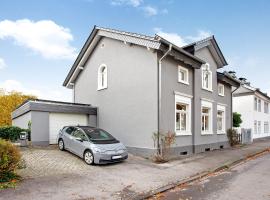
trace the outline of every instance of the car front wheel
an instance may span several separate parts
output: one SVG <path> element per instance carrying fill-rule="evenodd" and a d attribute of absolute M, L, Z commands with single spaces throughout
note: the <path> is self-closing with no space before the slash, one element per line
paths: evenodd
<path fill-rule="evenodd" d="M 61 138 L 58 142 L 58 146 L 61 151 L 64 151 L 65 149 L 64 142 Z"/>
<path fill-rule="evenodd" d="M 84 160 L 86 164 L 91 165 L 94 163 L 94 158 L 93 154 L 90 150 L 86 150 L 84 154 Z"/>

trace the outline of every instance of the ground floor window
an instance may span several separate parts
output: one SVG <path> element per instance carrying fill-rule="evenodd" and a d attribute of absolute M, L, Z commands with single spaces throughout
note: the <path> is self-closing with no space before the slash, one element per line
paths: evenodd
<path fill-rule="evenodd" d="M 221 134 L 224 133 L 225 133 L 225 110 L 226 112 L 225 106 L 218 105 L 217 108 L 217 133 Z"/>
<path fill-rule="evenodd" d="M 202 101 L 201 110 L 201 128 L 202 134 L 212 134 L 212 103 L 210 102 Z"/>
<path fill-rule="evenodd" d="M 258 128 L 257 126 L 258 130 L 257 133 L 260 134 L 261 134 L 261 121 L 258 121 L 257 124 Z"/>
<path fill-rule="evenodd" d="M 257 121 L 255 119 L 254 124 L 254 134 L 257 134 Z"/>
<path fill-rule="evenodd" d="M 269 122 L 264 122 L 264 133 L 269 133 Z"/>
<path fill-rule="evenodd" d="M 177 135 L 190 135 L 191 133 L 191 98 L 182 96 L 180 95 L 176 95 L 175 98 L 175 131 Z"/>

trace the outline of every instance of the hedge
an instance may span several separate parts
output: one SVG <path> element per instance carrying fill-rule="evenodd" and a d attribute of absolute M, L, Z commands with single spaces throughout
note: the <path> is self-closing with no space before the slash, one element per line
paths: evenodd
<path fill-rule="evenodd" d="M 9 181 L 9 180 L 14 178 L 15 174 L 14 174 L 16 169 L 18 168 L 20 160 L 21 160 L 21 155 L 17 147 L 14 145 L 9 141 L 4 140 L 0 139 L 0 183 L 3 182 Z"/>
<path fill-rule="evenodd" d="M 26 131 L 29 135 L 30 133 L 31 132 L 27 129 L 23 129 L 15 126 L 3 126 L 5 127 L 0 127 L 0 140 L 1 138 L 4 139 L 9 140 L 13 142 L 19 139 L 20 137 L 20 133 L 24 131 Z"/>

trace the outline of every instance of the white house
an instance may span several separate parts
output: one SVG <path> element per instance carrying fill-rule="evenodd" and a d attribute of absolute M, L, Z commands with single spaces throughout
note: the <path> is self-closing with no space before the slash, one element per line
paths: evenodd
<path fill-rule="evenodd" d="M 260 91 L 259 89 L 252 87 L 248 84 L 245 83 L 235 91 L 233 93 L 233 111 L 241 114 L 242 121 L 241 128 L 250 129 L 252 130 L 252 139 L 262 138 L 265 137 L 270 136 L 269 127 L 270 119 L 269 108 L 270 98 L 267 94 Z"/>

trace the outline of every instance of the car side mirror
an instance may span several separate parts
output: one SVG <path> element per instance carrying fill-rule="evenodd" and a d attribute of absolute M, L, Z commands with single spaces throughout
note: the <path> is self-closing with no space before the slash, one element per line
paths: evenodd
<path fill-rule="evenodd" d="M 74 138 L 78 141 L 82 142 L 84 141 L 80 138 Z"/>

